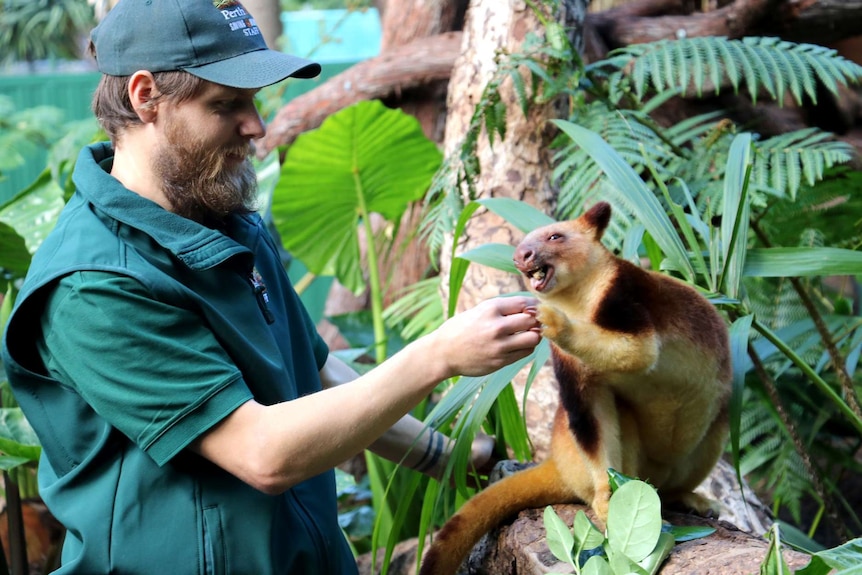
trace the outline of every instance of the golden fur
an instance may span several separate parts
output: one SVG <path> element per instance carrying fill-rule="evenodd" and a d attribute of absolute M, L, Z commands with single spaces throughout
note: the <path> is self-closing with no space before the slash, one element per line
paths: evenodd
<path fill-rule="evenodd" d="M 422 564 L 421 575 L 453 575 L 482 534 L 522 509 L 575 501 L 588 503 L 602 523 L 606 520 L 610 493 L 607 468 L 647 481 L 658 489 L 664 503 L 676 503 L 703 515 L 717 514 L 717 505 L 692 491 L 707 476 L 723 451 L 727 436 L 726 409 L 731 387 L 731 365 L 726 325 L 713 306 L 694 289 L 666 275 L 647 271 L 614 256 L 599 242 L 610 218 L 611 206 L 603 201 L 575 220 L 552 224 L 529 233 L 515 250 L 515 264 L 541 302 L 538 316 L 543 326 L 543 335 L 551 341 L 555 372 L 560 388 L 560 404 L 555 415 L 549 459 L 497 482 L 470 499 L 437 534 Z"/>

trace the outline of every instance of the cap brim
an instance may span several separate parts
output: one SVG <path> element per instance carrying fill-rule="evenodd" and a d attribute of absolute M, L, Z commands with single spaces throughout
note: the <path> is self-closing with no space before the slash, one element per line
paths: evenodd
<path fill-rule="evenodd" d="M 289 77 L 304 78 L 313 78 L 320 74 L 321 68 L 319 64 L 306 59 L 269 49 L 249 52 L 224 60 L 208 64 L 183 68 L 187 72 L 205 80 L 230 87 L 246 89 L 260 88 L 274 84 Z"/>

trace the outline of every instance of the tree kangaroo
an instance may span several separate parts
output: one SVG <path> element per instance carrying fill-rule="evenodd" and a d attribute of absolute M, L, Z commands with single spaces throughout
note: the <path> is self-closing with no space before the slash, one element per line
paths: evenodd
<path fill-rule="evenodd" d="M 453 575 L 482 534 L 520 510 L 567 502 L 589 503 L 601 523 L 607 519 L 609 497 L 608 468 L 645 480 L 658 489 L 664 503 L 675 503 L 703 515 L 718 515 L 717 504 L 692 492 L 709 473 L 723 452 L 728 434 L 727 410 L 732 374 L 727 325 L 712 304 L 691 287 L 664 274 L 645 270 L 612 254 L 600 241 L 611 217 L 611 205 L 601 201 L 577 219 L 551 224 L 529 233 L 517 247 L 513 261 L 530 289 L 540 300 L 538 315 L 544 334 L 551 342 L 553 367 L 559 386 L 560 404 L 555 415 L 549 459 L 500 481 L 472 497 L 438 532 L 422 564 L 421 575 Z"/>

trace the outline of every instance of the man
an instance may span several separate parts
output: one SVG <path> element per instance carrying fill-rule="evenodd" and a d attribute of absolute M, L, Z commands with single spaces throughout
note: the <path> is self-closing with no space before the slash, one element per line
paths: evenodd
<path fill-rule="evenodd" d="M 457 316 L 362 377 L 330 355 L 288 281 L 272 241 L 252 209 L 254 175 L 248 158 L 254 141 L 265 133 L 253 101 L 258 89 L 291 76 L 306 78 L 318 74 L 319 65 L 267 49 L 252 18 L 238 2 L 211 0 L 122 0 L 93 32 L 92 43 L 103 78 L 94 97 L 94 111 L 112 140 L 83 149 L 74 172 L 75 191 L 56 227 L 34 257 L 4 338 L 3 357 L 14 392 L 44 446 L 39 471 L 41 496 L 67 530 L 60 573 L 185 574 L 354 574 L 356 566 L 337 524 L 332 467 L 367 448 L 435 476 L 448 455 L 444 442 L 407 413 L 441 381 L 456 374 L 483 375 L 529 354 L 540 338 L 532 299 L 516 297 L 490 301 Z"/>

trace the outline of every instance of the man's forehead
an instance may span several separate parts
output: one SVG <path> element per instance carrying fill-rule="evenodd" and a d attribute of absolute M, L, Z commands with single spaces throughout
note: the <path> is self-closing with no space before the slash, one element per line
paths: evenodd
<path fill-rule="evenodd" d="M 205 81 L 204 86 L 200 93 L 203 98 L 236 97 L 245 97 L 252 98 L 261 90 L 258 88 L 236 88 Z"/>

